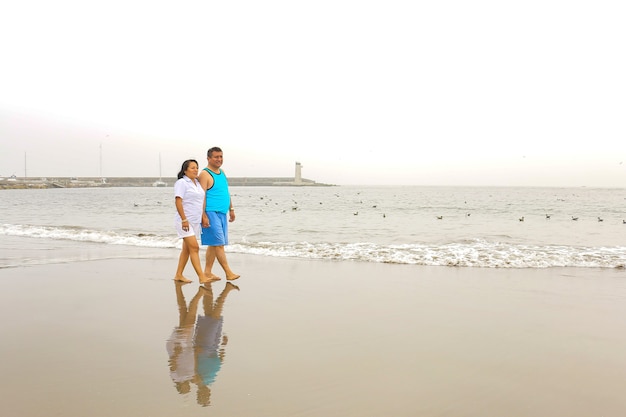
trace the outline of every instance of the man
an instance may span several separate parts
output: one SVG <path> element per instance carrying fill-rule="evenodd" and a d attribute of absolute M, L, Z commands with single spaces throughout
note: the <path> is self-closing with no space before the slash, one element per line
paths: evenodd
<path fill-rule="evenodd" d="M 201 241 L 202 245 L 208 246 L 206 253 L 205 275 L 212 280 L 218 280 L 221 278 L 211 272 L 213 264 L 216 258 L 224 271 L 228 280 L 234 280 L 240 277 L 231 270 L 227 261 L 224 247 L 228 244 L 228 222 L 235 221 L 235 213 L 230 195 L 226 176 L 221 167 L 223 163 L 223 151 L 218 147 L 211 147 L 207 153 L 208 166 L 200 172 L 199 180 L 206 193 L 204 212 L 202 216 L 202 228 Z"/>

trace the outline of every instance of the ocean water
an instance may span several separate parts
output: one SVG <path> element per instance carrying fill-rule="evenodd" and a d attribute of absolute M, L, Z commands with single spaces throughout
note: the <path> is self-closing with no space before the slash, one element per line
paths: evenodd
<path fill-rule="evenodd" d="M 241 253 L 267 256 L 457 267 L 508 268 L 582 267 L 589 268 L 626 268 L 626 189 L 578 188 L 472 187 L 395 187 L 339 186 L 335 187 L 230 187 L 238 219 L 230 224 L 228 253 Z M 121 257 L 169 257 L 181 247 L 173 228 L 174 214 L 173 188 L 105 188 L 0 190 L 0 269 L 23 265 L 93 259 L 103 255 Z M 53 248 L 66 248 L 65 256 L 46 257 L 45 252 Z"/>

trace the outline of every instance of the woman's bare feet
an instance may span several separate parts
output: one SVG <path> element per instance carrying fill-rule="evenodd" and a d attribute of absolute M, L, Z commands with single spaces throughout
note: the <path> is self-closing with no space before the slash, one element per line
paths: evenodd
<path fill-rule="evenodd" d="M 185 283 L 191 283 L 192 281 L 181 275 L 176 275 L 174 279 L 175 281 Z"/>

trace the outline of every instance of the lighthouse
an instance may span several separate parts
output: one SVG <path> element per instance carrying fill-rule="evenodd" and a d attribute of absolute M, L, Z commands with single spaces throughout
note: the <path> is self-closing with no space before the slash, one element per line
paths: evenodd
<path fill-rule="evenodd" d="M 295 172 L 294 183 L 297 184 L 301 184 L 302 182 L 302 176 L 301 172 L 302 166 L 300 162 L 296 162 L 295 167 Z"/>

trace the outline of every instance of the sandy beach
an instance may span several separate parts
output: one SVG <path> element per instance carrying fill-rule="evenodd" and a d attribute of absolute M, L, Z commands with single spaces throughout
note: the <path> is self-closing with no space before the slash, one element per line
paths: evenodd
<path fill-rule="evenodd" d="M 623 416 L 626 412 L 626 354 L 626 275 L 622 269 L 508 269 L 458 268 L 285 259 L 235 254 L 230 257 L 231 268 L 242 275 L 233 287 L 220 280 L 206 290 L 194 283 L 178 287 L 172 280 L 178 251 L 171 250 L 171 259 L 113 259 L 0 269 L 2 400 L 2 415 L 17 417 L 44 416 L 197 416 L 389 416 Z M 197 316 L 187 309 L 195 302 L 198 315 L 222 317 L 218 369 L 207 386 L 198 375 L 176 387 L 183 364 L 173 368 L 169 341 L 176 332 L 192 332 Z M 194 278 L 190 264 L 185 275 Z M 197 365 L 186 363 L 192 374 Z"/>

